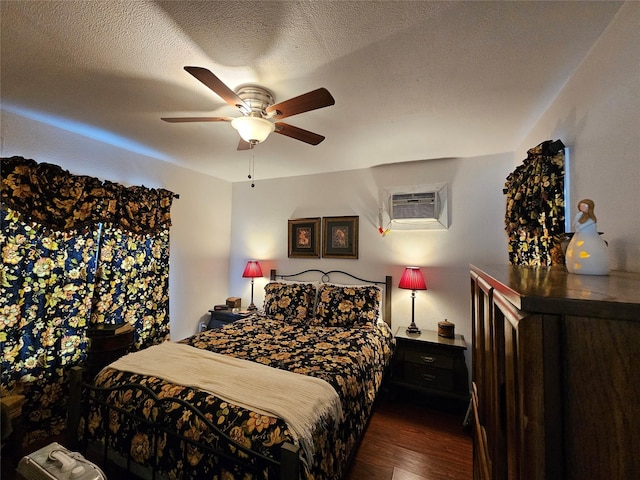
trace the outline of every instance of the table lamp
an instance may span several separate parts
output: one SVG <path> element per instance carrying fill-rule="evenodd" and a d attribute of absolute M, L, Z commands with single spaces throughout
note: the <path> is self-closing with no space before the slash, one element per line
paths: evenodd
<path fill-rule="evenodd" d="M 262 270 L 258 261 L 248 261 L 244 270 L 243 274 L 243 278 L 251 278 L 251 302 L 247 309 L 249 311 L 253 311 L 258 309 L 253 303 L 254 287 L 254 278 L 263 276 Z"/>
<path fill-rule="evenodd" d="M 412 319 L 411 324 L 406 331 L 408 333 L 420 334 L 420 331 L 415 323 L 415 300 L 416 290 L 427 290 L 424 278 L 419 267 L 406 267 L 399 282 L 399 288 L 412 290 L 411 299 L 412 297 Z"/>

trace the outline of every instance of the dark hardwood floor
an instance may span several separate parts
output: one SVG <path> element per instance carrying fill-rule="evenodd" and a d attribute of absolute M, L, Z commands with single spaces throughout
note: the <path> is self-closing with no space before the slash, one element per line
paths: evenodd
<path fill-rule="evenodd" d="M 472 446 L 470 433 L 463 429 L 464 411 L 452 413 L 439 409 L 437 405 L 426 405 L 423 401 L 416 398 L 386 395 L 378 400 L 366 432 L 358 449 L 345 480 L 470 480 L 472 476 Z M 6 458 L 1 458 L 2 470 L 0 478 L 4 480 L 15 480 L 15 471 Z M 51 439 L 64 444 L 64 439 Z"/>
<path fill-rule="evenodd" d="M 472 445 L 471 434 L 463 428 L 464 412 L 454 413 L 443 411 L 436 405 L 427 406 L 424 402 L 415 398 L 387 397 L 379 400 L 361 444 L 357 452 L 346 480 L 470 480 L 472 476 Z"/>

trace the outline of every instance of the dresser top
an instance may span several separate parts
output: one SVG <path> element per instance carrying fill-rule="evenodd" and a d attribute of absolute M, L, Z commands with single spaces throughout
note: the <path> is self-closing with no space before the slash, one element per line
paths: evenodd
<path fill-rule="evenodd" d="M 499 291 L 504 297 L 518 309 L 531 312 L 556 313 L 566 313 L 587 316 L 609 316 L 614 308 L 618 318 L 640 321 L 640 273 L 612 271 L 609 275 L 604 276 L 569 274 L 564 267 L 526 267 L 506 265 L 471 266 L 472 274 L 476 274 L 492 287 Z"/>

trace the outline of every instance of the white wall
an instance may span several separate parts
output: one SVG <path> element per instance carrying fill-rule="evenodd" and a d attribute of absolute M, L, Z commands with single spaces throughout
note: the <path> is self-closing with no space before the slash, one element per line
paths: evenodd
<path fill-rule="evenodd" d="M 415 264 L 423 267 L 429 291 L 418 293 L 416 301 L 416 322 L 420 328 L 435 329 L 438 321 L 446 317 L 456 324 L 456 332 L 471 338 L 468 264 L 508 263 L 504 225 L 504 198 L 502 190 L 506 176 L 525 158 L 528 149 L 547 139 L 560 139 L 571 148 L 572 165 L 570 209 L 581 197 L 595 200 L 599 228 L 610 245 L 613 269 L 640 271 L 640 222 L 635 221 L 640 207 L 640 43 L 640 3 L 627 2 L 560 94 L 522 141 L 516 153 L 476 158 L 421 161 L 340 173 L 261 181 L 252 189 L 247 182 L 233 185 L 229 294 L 243 296 L 243 304 L 248 305 L 250 283 L 241 277 L 246 259 L 260 259 L 266 276 L 270 267 L 289 273 L 313 267 L 352 271 L 364 278 L 380 278 L 391 273 L 396 286 L 404 265 Z M 451 207 L 451 227 L 446 231 L 394 231 L 384 239 L 376 232 L 380 190 L 388 186 L 448 182 Z M 334 215 L 360 215 L 360 256 L 359 260 L 305 259 L 287 259 L 287 219 Z M 408 292 L 393 288 L 393 328 L 409 323 L 411 305 Z M 266 278 L 256 281 L 255 303 L 261 306 Z"/>
<path fill-rule="evenodd" d="M 571 148 L 571 198 L 567 206 L 567 213 L 573 218 L 578 200 L 585 198 L 594 199 L 599 231 L 608 242 L 612 269 L 640 272 L 640 224 L 637 220 L 640 207 L 640 3 L 632 1 L 625 4 L 568 83 L 524 140 L 515 155 L 518 163 L 526 157 L 526 150 L 547 139 L 560 139 Z"/>
<path fill-rule="evenodd" d="M 477 158 L 419 161 L 344 172 L 260 181 L 252 189 L 248 183 L 233 183 L 233 209 L 231 235 L 230 280 L 231 295 L 242 296 L 245 307 L 249 303 L 250 283 L 241 277 L 246 261 L 254 258 L 261 262 L 265 276 L 255 282 L 255 304 L 260 307 L 264 299 L 263 290 L 271 267 L 282 273 L 292 273 L 309 268 L 344 270 L 366 279 L 383 280 L 386 274 L 394 277 L 392 324 L 393 329 L 410 324 L 411 310 L 410 292 L 398 289 L 397 284 L 405 266 L 414 265 L 422 267 L 429 290 L 416 293 L 416 323 L 420 328 L 437 329 L 437 322 L 445 318 L 456 324 L 456 331 L 471 341 L 469 263 L 508 263 L 506 236 L 504 232 L 504 198 L 502 191 L 506 177 L 513 168 L 511 153 Z M 380 192 L 386 187 L 436 183 L 445 182 L 449 184 L 450 229 L 442 231 L 393 231 L 384 238 L 378 232 L 378 213 L 380 206 Z M 355 260 L 325 259 L 289 259 L 287 242 L 289 218 L 358 215 L 360 224 L 359 241 L 359 258 Z"/>
<path fill-rule="evenodd" d="M 177 340 L 196 333 L 199 321 L 209 319 L 208 311 L 215 303 L 214 299 L 226 296 L 227 290 L 231 203 L 231 184 L 227 182 L 142 155 L 137 154 L 51 126 L 3 111 L 1 125 L 2 157 L 17 155 L 58 165 L 75 174 L 88 175 L 126 185 L 143 185 L 154 188 L 165 188 L 181 196 L 173 202 L 172 213 L 170 268 L 170 304 L 171 338 Z"/>

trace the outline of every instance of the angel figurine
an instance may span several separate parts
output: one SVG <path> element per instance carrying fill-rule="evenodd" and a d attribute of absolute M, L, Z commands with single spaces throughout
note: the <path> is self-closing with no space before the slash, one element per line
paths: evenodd
<path fill-rule="evenodd" d="M 594 212 L 594 200 L 586 199 L 578 201 L 578 211 L 575 218 L 574 225 L 575 232 L 567 248 L 566 255 L 566 268 L 570 273 L 590 275 L 609 275 L 609 258 L 607 246 L 603 239 L 599 235 L 597 229 L 597 219 Z"/>

